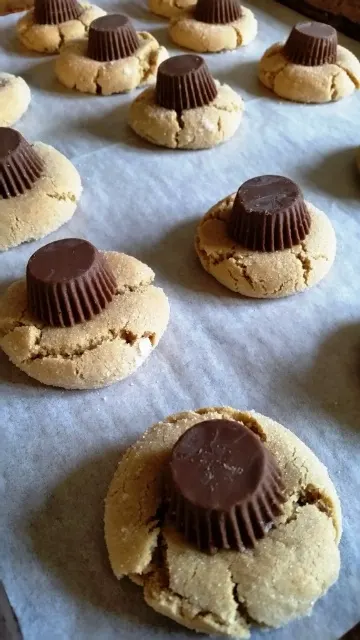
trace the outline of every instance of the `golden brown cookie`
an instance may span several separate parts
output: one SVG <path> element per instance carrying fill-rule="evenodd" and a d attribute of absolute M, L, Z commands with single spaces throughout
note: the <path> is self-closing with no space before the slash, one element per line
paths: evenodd
<path fill-rule="evenodd" d="M 218 203 L 207 212 L 198 225 L 195 240 L 195 248 L 203 268 L 222 284 L 231 290 L 244 296 L 260 298 L 278 298 L 304 291 L 318 283 L 329 271 L 334 261 L 336 250 L 335 232 L 329 219 L 324 213 L 309 203 L 302 200 L 302 208 L 293 236 L 288 238 L 289 210 L 283 211 L 285 228 L 282 232 L 269 214 L 264 217 L 269 224 L 269 229 L 262 228 L 263 221 L 259 220 L 259 228 L 252 229 L 254 236 L 246 235 L 249 229 L 249 219 L 244 216 L 239 224 L 238 235 L 229 226 L 235 207 L 237 194 L 232 194 Z M 258 200 L 270 210 L 270 203 L 282 196 L 278 193 L 267 195 L 266 191 L 270 182 L 276 189 L 284 187 L 280 181 L 286 180 L 290 190 L 290 202 L 293 196 L 293 187 L 297 198 L 298 186 L 287 179 L 276 176 L 261 176 L 245 183 L 238 191 L 245 190 L 248 184 L 264 179 L 264 195 Z M 277 241 L 269 246 L 263 246 L 262 242 L 264 238 Z M 253 203 L 249 202 L 248 207 L 251 216 Z M 259 207 L 259 218 L 264 214 Z"/>
<path fill-rule="evenodd" d="M 289 430 L 269 418 L 253 412 L 243 412 L 227 407 L 211 407 L 173 415 L 151 427 L 125 454 L 119 464 L 109 488 L 105 505 L 105 537 L 112 569 L 118 579 L 127 576 L 142 587 L 146 602 L 158 612 L 171 618 L 186 627 L 202 632 L 248 639 L 252 625 L 279 627 L 296 618 L 309 613 L 316 602 L 337 579 L 340 565 L 339 544 L 341 533 L 341 511 L 338 497 L 325 467 L 308 447 Z M 195 544 L 188 541 L 173 522 L 164 494 L 169 475 L 169 462 L 174 456 L 174 445 L 195 425 L 207 421 L 209 426 L 214 421 L 235 421 L 241 431 L 250 430 L 249 437 L 260 439 L 263 447 L 274 462 L 282 480 L 283 498 L 282 512 L 267 529 L 265 536 L 243 552 L 223 549 L 212 555 L 199 550 Z M 232 464 L 226 466 L 229 474 L 236 471 Z"/>
<path fill-rule="evenodd" d="M 130 107 L 129 124 L 138 135 L 156 145 L 172 148 L 187 149 L 203 149 L 212 147 L 225 141 L 234 135 L 242 118 L 244 107 L 242 99 L 227 85 L 222 85 L 212 78 L 204 61 L 200 56 L 185 55 L 172 57 L 160 65 L 157 80 L 156 87 L 147 89 L 136 98 Z"/>
<path fill-rule="evenodd" d="M 274 44 L 264 53 L 259 66 L 259 78 L 264 85 L 280 97 L 296 102 L 309 103 L 323 103 L 339 100 L 352 94 L 355 90 L 360 88 L 360 62 L 349 50 L 337 44 L 336 31 L 327 25 L 316 26 L 316 30 L 322 28 L 325 34 L 323 38 L 326 44 L 325 35 L 329 34 L 334 40 L 331 52 L 323 51 L 323 55 L 316 55 L 316 37 L 310 43 L 301 39 L 295 42 L 295 52 L 292 47 L 292 41 L 294 30 L 302 28 L 311 28 L 319 23 L 302 23 L 295 26 L 287 42 Z M 311 45 L 314 50 L 314 55 L 307 51 L 306 47 Z"/>
<path fill-rule="evenodd" d="M 54 231 L 71 218 L 75 212 L 82 190 L 80 175 L 72 163 L 62 154 L 51 146 L 38 142 L 30 144 L 14 129 L 0 128 L 0 252 L 22 243 L 41 238 Z"/>
<path fill-rule="evenodd" d="M 231 50 L 247 45 L 257 36 L 257 21 L 252 11 L 240 5 L 239 0 L 199 0 L 196 7 L 172 19 L 169 25 L 169 33 L 171 38 L 177 45 L 196 52 L 210 53 Z M 217 5 L 210 12 L 209 3 Z M 230 4 L 230 8 L 226 5 Z"/>
<path fill-rule="evenodd" d="M 41 53 L 52 54 L 57 53 L 64 44 L 82 37 L 88 33 L 91 22 L 97 18 L 107 13 L 95 5 L 86 4 L 82 5 L 73 0 L 44 0 L 35 0 L 35 8 L 24 15 L 19 21 L 16 28 L 18 37 L 21 42 L 27 49 Z"/>
<path fill-rule="evenodd" d="M 146 360 L 158 343 L 166 328 L 169 317 L 169 304 L 163 290 L 152 285 L 155 275 L 149 267 L 132 257 L 116 252 L 98 253 L 90 243 L 74 239 L 48 244 L 34 254 L 28 263 L 27 279 L 16 282 L 8 288 L 1 301 L 0 310 L 0 346 L 15 365 L 30 376 L 44 384 L 71 389 L 91 389 L 109 385 L 130 375 Z M 72 257 L 66 260 L 55 259 L 51 268 L 38 265 L 40 251 L 47 253 L 57 250 L 60 242 L 62 251 L 72 252 Z M 66 270 L 68 264 L 73 269 L 75 254 L 80 251 L 79 244 L 85 246 L 86 252 L 85 256 L 91 266 L 80 264 L 77 274 Z M 96 252 L 96 261 L 88 258 L 88 252 Z M 62 266 L 66 273 L 58 275 L 58 270 Z M 85 283 L 80 279 L 86 270 Z M 64 282 L 68 284 L 64 292 Z"/>
<path fill-rule="evenodd" d="M 166 49 L 160 45 L 152 35 L 146 32 L 136 32 L 126 16 L 118 15 L 108 15 L 95 20 L 91 25 L 88 38 L 83 38 L 70 43 L 63 47 L 60 54 L 55 63 L 55 72 L 61 83 L 67 87 L 87 93 L 106 95 L 127 92 L 141 85 L 155 83 L 158 65 L 169 56 Z"/>
<path fill-rule="evenodd" d="M 26 82 L 19 76 L 15 76 L 11 74 L 0 72 L 0 127 L 8 127 L 18 121 L 27 110 L 30 103 L 31 97 L 30 90 Z"/>

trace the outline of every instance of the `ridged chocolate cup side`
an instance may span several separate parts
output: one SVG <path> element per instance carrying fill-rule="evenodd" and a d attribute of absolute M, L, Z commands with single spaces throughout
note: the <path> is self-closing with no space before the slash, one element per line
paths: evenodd
<path fill-rule="evenodd" d="M 210 420 L 195 425 L 183 434 L 174 446 L 167 471 L 165 492 L 168 502 L 168 517 L 187 541 L 195 545 L 201 550 L 213 553 L 221 549 L 232 549 L 240 551 L 254 547 L 259 539 L 265 536 L 275 519 L 283 511 L 281 506 L 284 501 L 284 488 L 280 472 L 274 459 L 259 437 L 243 424 L 229 420 Z"/>
<path fill-rule="evenodd" d="M 35 0 L 34 11 L 34 19 L 36 24 L 49 25 L 60 24 L 72 20 L 76 20 L 83 12 L 83 7 L 75 0 Z"/>
<path fill-rule="evenodd" d="M 44 169 L 44 165 L 43 161 L 33 148 L 18 131 L 10 128 L 0 127 L 0 197 L 5 199 L 18 196 L 23 194 L 28 190 L 32 188 L 41 175 Z"/>
<path fill-rule="evenodd" d="M 228 224 L 229 235 L 237 242 L 247 249 L 264 252 L 272 252 L 290 248 L 302 242 L 310 232 L 311 218 L 300 189 L 294 182 L 287 178 L 280 176 L 265 175 L 248 180 L 239 189 L 234 201 Z"/>
<path fill-rule="evenodd" d="M 284 53 L 288 60 L 295 64 L 306 66 L 319 66 L 328 63 L 335 63 L 337 58 L 337 46 L 338 42 L 336 29 L 326 24 L 314 22 L 308 22 L 306 23 L 300 23 L 294 26 L 284 46 Z"/>
<path fill-rule="evenodd" d="M 130 20 L 127 16 L 119 14 L 101 16 L 91 23 L 89 31 L 88 48 L 87 55 L 91 58 L 100 62 L 104 62 L 122 59 L 133 55 L 139 46 L 139 40 L 136 32 Z"/>
<path fill-rule="evenodd" d="M 69 327 L 89 320 L 100 313 L 112 300 L 116 291 L 116 281 L 114 275 L 102 256 L 94 246 L 85 240 L 75 239 L 67 239 L 54 242 L 44 246 L 32 255 L 28 263 L 26 274 L 28 309 L 35 317 L 46 325 L 64 327 Z"/>
<path fill-rule="evenodd" d="M 212 102 L 215 98 L 217 94 L 217 89 L 215 83 L 205 62 L 200 56 L 196 55 L 187 54 L 171 57 L 160 64 L 158 71 L 156 86 L 156 100 L 157 104 L 167 109 L 179 112 L 188 109 L 204 106 Z"/>
<path fill-rule="evenodd" d="M 198 0 L 194 12 L 194 16 L 197 21 L 212 24 L 227 24 L 240 19 L 243 14 L 242 7 L 239 0 Z"/>

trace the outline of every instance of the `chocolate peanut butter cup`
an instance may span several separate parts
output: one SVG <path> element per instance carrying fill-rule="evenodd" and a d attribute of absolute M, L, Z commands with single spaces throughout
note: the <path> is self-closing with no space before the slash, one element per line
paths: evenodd
<path fill-rule="evenodd" d="M 23 137 L 19 132 L 13 129 L 5 127 L 0 127 L 0 198 L 9 198 L 21 195 L 31 188 L 40 177 L 44 169 L 44 165 L 43 161 L 33 148 Z"/>
<path fill-rule="evenodd" d="M 189 542 L 194 543 L 199 549 L 213 553 L 219 549 L 235 549 L 241 551 L 248 547 L 254 547 L 257 540 L 264 536 L 277 516 L 281 513 L 281 505 L 284 500 L 284 488 L 279 470 L 274 459 L 259 437 L 243 424 L 229 420 L 216 419 L 198 423 L 183 434 L 173 448 L 168 468 L 166 489 L 168 500 L 168 517 Z"/>
<path fill-rule="evenodd" d="M 304 240 L 309 232 L 311 224 L 311 218 L 298 185 L 288 178 L 280 176 L 264 175 L 246 181 L 239 189 L 235 198 L 228 224 L 228 232 L 231 237 L 244 247 L 255 251 L 270 252 L 287 249 L 298 244 Z"/>
<path fill-rule="evenodd" d="M 243 14 L 241 5 L 239 0 L 198 0 L 194 12 L 194 16 L 197 21 L 212 24 L 227 24 L 238 20 Z"/>
<path fill-rule="evenodd" d="M 76 20 L 83 12 L 83 7 L 75 0 L 35 0 L 34 11 L 34 19 L 36 24 L 49 25 L 60 24 L 72 20 Z"/>
<path fill-rule="evenodd" d="M 139 40 L 136 32 L 130 20 L 127 16 L 119 14 L 101 16 L 91 23 L 89 31 L 88 50 L 88 56 L 93 59 L 102 62 L 117 60 L 131 56 L 139 48 Z"/>
<path fill-rule="evenodd" d="M 315 22 L 307 22 L 305 23 L 300 23 L 294 26 L 284 46 L 284 54 L 290 61 L 296 64 L 306 66 L 319 66 L 328 63 L 335 63 L 337 58 L 337 46 L 338 42 L 336 29 L 326 24 Z"/>
<path fill-rule="evenodd" d="M 48 325 L 66 327 L 89 320 L 101 312 L 113 298 L 116 290 L 116 281 L 114 275 L 101 254 L 89 241 L 78 239 L 66 239 L 53 242 L 42 247 L 32 255 L 28 263 L 26 273 L 28 309 L 35 317 Z"/>
<path fill-rule="evenodd" d="M 160 64 L 158 71 L 156 86 L 156 98 L 157 104 L 167 109 L 174 110 L 178 112 L 185 110 L 203 106 L 212 102 L 215 98 L 217 94 L 217 88 L 204 59 L 197 55 L 186 54 L 172 57 L 166 60 Z"/>

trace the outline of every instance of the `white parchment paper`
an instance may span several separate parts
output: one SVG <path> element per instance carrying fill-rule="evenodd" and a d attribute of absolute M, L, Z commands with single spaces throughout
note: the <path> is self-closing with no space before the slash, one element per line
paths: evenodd
<path fill-rule="evenodd" d="M 110 571 L 103 539 L 103 498 L 122 451 L 152 423 L 173 412 L 204 406 L 228 404 L 242 409 L 256 409 L 288 426 L 313 449 L 328 468 L 342 500 L 345 529 L 341 544 L 342 567 L 339 581 L 315 607 L 311 616 L 265 636 L 271 640 L 336 640 L 360 618 L 360 463 L 360 179 L 354 165 L 355 146 L 360 144 L 360 93 L 339 103 L 321 106 L 301 106 L 276 99 L 256 82 L 256 63 L 267 46 L 285 37 L 299 16 L 269 0 L 257 0 L 250 4 L 259 19 L 259 34 L 255 42 L 239 52 L 205 56 L 215 77 L 242 93 L 247 109 L 241 129 L 230 142 L 214 150 L 199 152 L 171 151 L 150 146 L 136 137 L 125 123 L 129 104 L 136 94 L 106 98 L 88 96 L 62 89 L 53 76 L 53 59 L 20 52 L 14 37 L 15 16 L 0 19 L 0 70 L 21 74 L 32 88 L 32 104 L 17 127 L 28 139 L 53 144 L 73 161 L 83 178 L 84 194 L 72 221 L 47 238 L 0 255 L 1 288 L 22 275 L 29 256 L 41 245 L 59 238 L 75 236 L 86 237 L 101 249 L 118 250 L 133 254 L 153 267 L 171 302 L 171 320 L 164 338 L 144 366 L 129 379 L 101 391 L 71 392 L 44 387 L 19 372 L 1 355 L 1 556 L 1 575 L 27 640 L 83 640 L 87 639 L 156 640 L 191 638 L 195 635 L 154 613 L 143 602 L 141 589 L 125 580 L 118 583 Z M 198 218 L 213 204 L 236 189 L 244 180 L 262 173 L 285 174 L 299 182 L 309 200 L 328 213 L 336 229 L 339 247 L 335 264 L 327 280 L 305 294 L 277 301 L 245 300 L 231 293 L 202 271 L 193 252 L 193 235 Z M 174 53 L 167 37 L 167 23 L 150 15 L 141 2 L 104 3 L 104 9 L 127 12 L 139 28 L 146 28 Z M 360 44 L 340 36 L 340 42 L 360 56 Z"/>

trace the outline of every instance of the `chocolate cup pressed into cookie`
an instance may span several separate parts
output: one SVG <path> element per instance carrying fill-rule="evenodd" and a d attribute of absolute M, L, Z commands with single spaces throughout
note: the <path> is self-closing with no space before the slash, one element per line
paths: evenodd
<path fill-rule="evenodd" d="M 192 109 L 204 106 L 212 102 L 215 98 L 217 94 L 217 89 L 206 63 L 202 57 L 195 55 L 186 54 L 169 58 L 160 64 L 158 71 L 156 86 L 156 101 L 159 106 L 180 112 L 186 109 Z"/>
<path fill-rule="evenodd" d="M 233 549 L 240 551 L 255 547 L 257 541 L 266 535 L 275 519 L 281 512 L 281 505 L 284 500 L 281 474 L 274 459 L 258 437 L 245 426 L 230 420 L 211 420 L 198 423 L 183 434 L 173 447 L 165 482 L 166 486 L 165 491 L 168 496 L 168 516 L 188 542 L 195 544 L 201 550 L 214 553 L 219 549 Z"/>
<path fill-rule="evenodd" d="M 69 21 L 78 19 L 83 11 L 82 6 L 75 0 L 35 0 L 34 9 L 34 20 L 36 24 L 45 25 L 54 25 L 63 23 Z"/>
<path fill-rule="evenodd" d="M 110 14 L 96 19 L 91 23 L 89 31 L 88 48 L 87 53 L 90 58 L 100 62 L 109 62 L 115 60 L 119 60 L 133 55 L 138 48 L 140 43 L 136 32 L 130 20 L 127 16 L 120 14 Z"/>
<path fill-rule="evenodd" d="M 326 24 L 311 22 L 301 23 L 294 26 L 284 46 L 283 53 L 292 63 L 307 66 L 320 66 L 326 64 L 335 64 L 337 57 L 337 48 L 338 42 L 336 30 Z"/>
<path fill-rule="evenodd" d="M 212 24 L 229 24 L 238 20 L 242 17 L 243 13 L 241 3 L 237 0 L 198 0 L 193 13 L 194 17 L 197 21 Z"/>
<path fill-rule="evenodd" d="M 37 319 L 51 326 L 69 327 L 82 322 L 86 322 L 101 312 L 113 298 L 116 290 L 116 281 L 112 272 L 97 249 L 89 241 L 77 239 L 66 239 L 53 242 L 41 248 L 32 255 L 28 263 L 26 273 L 28 309 Z"/>
<path fill-rule="evenodd" d="M 195 238 L 195 249 L 204 269 L 230 290 L 248 297 L 261 298 L 279 298 L 299 293 L 318 283 L 329 271 L 336 255 L 336 239 L 334 229 L 326 214 L 305 201 L 298 186 L 290 180 L 281 176 L 259 176 L 244 183 L 237 192 L 220 201 L 205 214 L 198 226 Z"/>
<path fill-rule="evenodd" d="M 13 129 L 5 127 L 0 127 L 0 196 L 5 199 L 15 197 L 24 193 L 33 187 L 36 182 L 41 176 L 44 169 L 44 162 L 34 149 L 19 132 Z"/>

